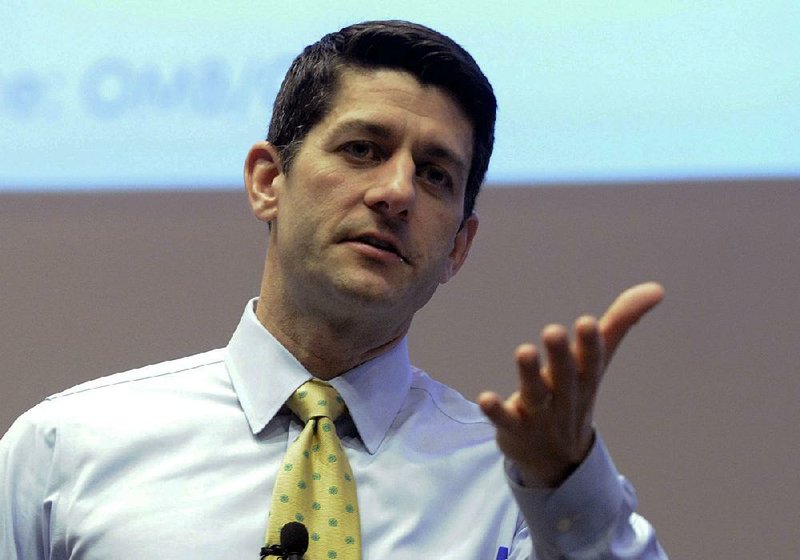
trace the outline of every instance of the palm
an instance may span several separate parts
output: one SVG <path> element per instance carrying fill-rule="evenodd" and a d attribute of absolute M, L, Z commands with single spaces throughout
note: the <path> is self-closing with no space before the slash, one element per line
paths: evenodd
<path fill-rule="evenodd" d="M 480 395 L 478 404 L 497 428 L 497 441 L 501 451 L 519 468 L 525 483 L 554 487 L 561 483 L 588 454 L 593 442 L 592 416 L 599 384 L 611 358 L 629 329 L 663 299 L 663 289 L 658 283 L 644 283 L 628 289 L 617 298 L 599 321 L 589 316 L 584 316 L 575 321 L 574 338 L 570 343 L 568 330 L 560 325 L 549 325 L 542 332 L 542 341 L 548 362 L 542 368 L 536 346 L 522 343 L 517 349 L 516 357 L 521 388 L 504 401 L 496 394 L 489 392 Z"/>

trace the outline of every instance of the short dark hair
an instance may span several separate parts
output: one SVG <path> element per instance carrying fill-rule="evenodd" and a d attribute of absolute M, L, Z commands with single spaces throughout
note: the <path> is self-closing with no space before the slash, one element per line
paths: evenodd
<path fill-rule="evenodd" d="M 450 38 L 425 26 L 405 21 L 372 21 L 352 25 L 327 35 L 307 48 L 294 60 L 283 81 L 275 102 L 267 138 L 279 151 L 285 171 L 289 171 L 292 161 L 307 133 L 327 115 L 336 92 L 341 70 L 350 67 L 372 69 L 388 68 L 408 72 L 422 84 L 440 87 L 456 100 L 473 125 L 473 151 L 464 199 L 464 219 L 471 214 L 487 169 L 494 142 L 494 130 L 497 105 L 491 85 L 470 54 Z"/>

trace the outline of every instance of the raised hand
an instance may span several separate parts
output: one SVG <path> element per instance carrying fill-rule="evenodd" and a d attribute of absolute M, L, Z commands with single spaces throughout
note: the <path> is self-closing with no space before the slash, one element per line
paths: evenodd
<path fill-rule="evenodd" d="M 659 284 L 652 282 L 635 286 L 622 293 L 612 304 L 599 321 L 590 316 L 582 316 L 575 323 L 572 343 L 566 328 L 560 325 L 548 325 L 542 332 L 542 341 L 546 356 L 546 366 L 541 366 L 539 352 L 533 344 L 522 344 L 515 350 L 520 382 L 519 390 L 504 401 L 495 393 L 485 392 L 479 396 L 478 404 L 497 429 L 497 442 L 501 450 L 518 468 L 525 484 L 529 486 L 555 487 L 562 483 L 589 453 L 593 442 L 593 410 L 600 382 L 613 354 L 629 329 L 663 299 L 664 290 Z"/>

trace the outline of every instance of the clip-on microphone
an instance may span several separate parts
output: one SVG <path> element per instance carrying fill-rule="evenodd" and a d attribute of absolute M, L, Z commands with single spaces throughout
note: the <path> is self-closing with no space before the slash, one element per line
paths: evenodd
<path fill-rule="evenodd" d="M 309 538 L 308 531 L 303 523 L 295 522 L 289 522 L 282 527 L 280 533 L 280 544 L 261 547 L 260 555 L 260 560 L 264 560 L 268 556 L 276 556 L 284 560 L 303 560 L 303 557 L 308 547 Z"/>

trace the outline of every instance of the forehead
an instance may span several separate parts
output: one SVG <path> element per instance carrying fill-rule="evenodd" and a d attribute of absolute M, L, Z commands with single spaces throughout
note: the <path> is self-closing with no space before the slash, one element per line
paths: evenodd
<path fill-rule="evenodd" d="M 339 72 L 336 91 L 328 111 L 317 127 L 330 131 L 349 121 L 370 122 L 437 143 L 459 154 L 468 163 L 471 157 L 474 132 L 472 123 L 456 100 L 445 90 L 436 86 L 420 84 L 413 75 L 402 71 L 387 69 L 363 69 L 347 67 Z"/>

